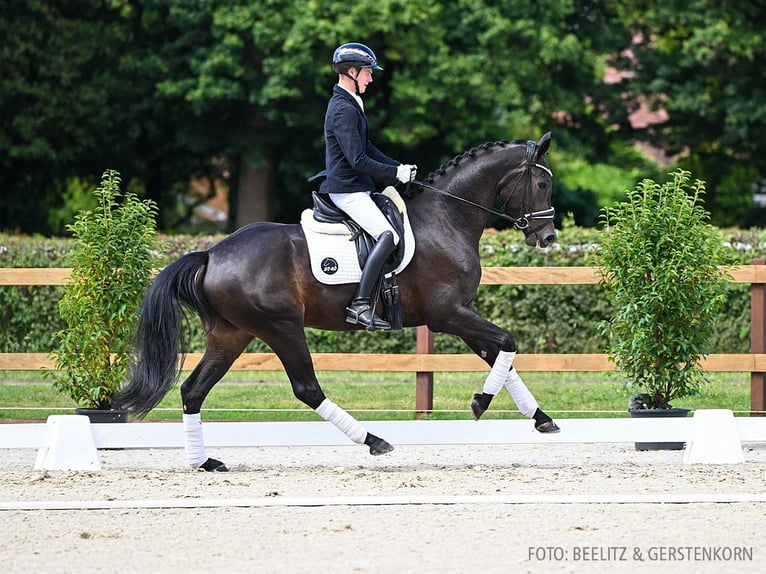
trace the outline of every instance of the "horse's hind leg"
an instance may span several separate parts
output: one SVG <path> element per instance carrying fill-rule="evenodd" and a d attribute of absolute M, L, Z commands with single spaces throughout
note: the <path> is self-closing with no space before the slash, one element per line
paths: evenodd
<path fill-rule="evenodd" d="M 371 455 L 381 455 L 393 451 L 393 446 L 383 439 L 370 433 L 353 417 L 343 409 L 326 397 L 316 377 L 313 364 L 303 331 L 301 330 L 286 336 L 283 332 L 280 336 L 262 337 L 272 348 L 282 362 L 291 384 L 295 396 L 323 418 L 338 428 L 355 443 L 368 445 Z"/>
<path fill-rule="evenodd" d="M 199 363 L 181 386 L 181 393 L 183 408 L 184 440 L 187 462 L 193 468 L 208 471 L 224 472 L 229 470 L 224 463 L 207 456 L 203 440 L 201 421 L 201 406 L 213 387 L 225 374 L 253 337 L 245 332 L 233 329 L 226 331 L 224 327 L 218 325 L 207 337 L 207 347 Z"/>
<path fill-rule="evenodd" d="M 477 421 L 488 408 L 493 398 L 504 385 L 508 390 L 521 413 L 535 420 L 535 429 L 542 433 L 552 433 L 559 432 L 559 428 L 553 420 L 545 412 L 541 410 L 535 398 L 526 386 L 517 371 L 513 366 L 513 361 L 515 357 L 515 344 L 513 344 L 514 351 L 502 351 L 499 345 L 489 342 L 470 339 L 463 337 L 464 342 L 480 357 L 491 366 L 491 370 L 484 383 L 483 393 L 474 393 L 471 404 L 471 409 L 474 417 Z"/>

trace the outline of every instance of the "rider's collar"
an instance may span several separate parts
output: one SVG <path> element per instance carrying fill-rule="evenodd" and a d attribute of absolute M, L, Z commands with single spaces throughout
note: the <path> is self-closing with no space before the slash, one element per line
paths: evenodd
<path fill-rule="evenodd" d="M 344 86 L 339 83 L 339 87 L 341 88 L 351 95 L 356 101 L 359 105 L 363 112 L 364 112 L 364 105 L 361 97 L 358 95 L 349 90 Z"/>

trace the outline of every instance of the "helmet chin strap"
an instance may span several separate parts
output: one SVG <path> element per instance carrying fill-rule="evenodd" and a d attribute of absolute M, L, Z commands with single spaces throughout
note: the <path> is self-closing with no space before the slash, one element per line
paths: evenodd
<path fill-rule="evenodd" d="M 350 75 L 349 71 L 348 70 L 342 74 L 346 76 L 349 78 L 353 81 L 355 88 L 355 94 L 361 96 L 361 93 L 359 89 L 359 85 L 356 78 Z M 357 71 L 357 77 L 359 73 L 359 72 L 358 68 Z"/>

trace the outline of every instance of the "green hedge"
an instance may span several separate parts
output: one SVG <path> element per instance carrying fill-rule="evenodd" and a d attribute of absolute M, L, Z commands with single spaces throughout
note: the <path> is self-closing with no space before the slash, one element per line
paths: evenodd
<path fill-rule="evenodd" d="M 481 314 L 512 332 L 522 353 L 603 353 L 604 342 L 598 331 L 598 323 L 610 315 L 610 308 L 598 285 L 579 285 L 521 286 L 481 286 L 475 303 Z M 27 287 L 0 287 L 0 352 L 50 352 L 52 333 L 64 327 L 56 310 L 62 287 L 31 286 Z M 593 264 L 589 256 L 598 244 L 600 230 L 567 227 L 559 232 L 559 244 L 544 251 L 525 247 L 520 232 L 486 230 L 480 248 L 483 266 L 587 266 Z M 416 330 L 370 334 L 363 332 L 339 333 L 308 329 L 309 346 L 313 352 L 361 352 L 406 353 L 415 350 Z M 0 234 L 0 267 L 68 267 L 73 240 Z M 716 335 L 709 352 L 724 353 L 749 352 L 750 295 L 748 285 L 732 285 L 730 297 L 717 322 Z M 766 230 L 725 230 L 723 234 L 729 249 L 731 263 L 750 263 L 753 258 L 766 256 Z M 186 252 L 206 248 L 220 240 L 221 236 L 164 236 L 159 239 L 158 266 L 164 265 Z M 450 353 L 468 352 L 467 348 L 458 338 L 437 334 L 435 342 L 437 352 Z M 191 321 L 191 352 L 198 352 L 204 349 L 204 339 L 197 321 Z M 248 350 L 252 352 L 268 351 L 264 345 L 255 341 Z"/>

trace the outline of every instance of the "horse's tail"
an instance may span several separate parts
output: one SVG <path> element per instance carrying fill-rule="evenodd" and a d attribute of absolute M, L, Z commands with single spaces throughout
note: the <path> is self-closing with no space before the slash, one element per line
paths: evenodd
<path fill-rule="evenodd" d="M 200 291 L 201 282 L 198 273 L 205 268 L 208 261 L 208 252 L 192 252 L 182 257 L 162 270 L 152 282 L 142 302 L 135 344 L 138 355 L 137 361 L 132 365 L 130 379 L 116 396 L 114 402 L 117 407 L 129 409 L 139 417 L 143 417 L 154 408 L 177 382 L 180 373 L 178 361 L 184 342 L 184 317 L 182 304 L 196 312 L 202 320 L 206 333 L 214 327 L 214 313 Z"/>

